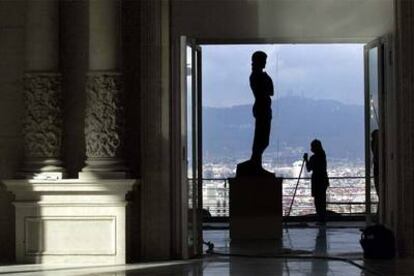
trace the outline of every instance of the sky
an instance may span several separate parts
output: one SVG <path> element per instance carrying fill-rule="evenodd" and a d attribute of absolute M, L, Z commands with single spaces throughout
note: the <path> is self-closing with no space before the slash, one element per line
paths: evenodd
<path fill-rule="evenodd" d="M 254 100 L 249 84 L 249 76 L 251 72 L 251 54 L 259 49 L 266 52 L 268 56 L 266 70 L 274 82 L 276 98 L 288 96 L 298 96 L 316 99 L 326 99 L 335 100 L 342 103 L 364 105 L 364 81 L 363 44 L 267 44 L 263 45 L 202 45 L 202 52 L 203 63 L 202 76 L 203 105 L 211 107 L 225 107 L 244 104 L 252 104 Z"/>

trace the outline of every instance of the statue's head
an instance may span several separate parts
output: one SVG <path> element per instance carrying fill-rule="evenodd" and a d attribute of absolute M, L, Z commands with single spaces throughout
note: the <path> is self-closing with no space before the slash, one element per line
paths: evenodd
<path fill-rule="evenodd" d="M 257 51 L 253 53 L 252 58 L 252 67 L 255 69 L 263 69 L 265 68 L 267 56 L 265 52 L 261 51 Z"/>

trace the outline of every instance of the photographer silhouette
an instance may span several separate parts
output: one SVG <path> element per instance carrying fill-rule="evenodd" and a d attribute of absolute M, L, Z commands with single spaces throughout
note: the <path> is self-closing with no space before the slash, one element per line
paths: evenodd
<path fill-rule="evenodd" d="M 326 191 L 329 185 L 329 181 L 327 172 L 327 168 L 326 155 L 321 143 L 319 140 L 316 139 L 311 142 L 311 150 L 314 154 L 308 160 L 308 155 L 306 152 L 303 157 L 308 172 L 312 171 L 311 182 L 311 193 L 314 198 L 314 202 L 316 210 L 318 217 L 319 223 L 324 224 L 326 220 Z"/>

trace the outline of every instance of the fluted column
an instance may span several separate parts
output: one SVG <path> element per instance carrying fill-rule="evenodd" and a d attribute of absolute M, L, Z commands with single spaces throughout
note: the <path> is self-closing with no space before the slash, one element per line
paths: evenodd
<path fill-rule="evenodd" d="M 170 161 L 171 156 L 170 145 L 171 141 L 170 132 L 170 92 L 169 88 L 170 82 L 169 74 L 170 62 L 170 49 L 169 0 L 142 0 L 140 4 L 140 14 L 139 18 L 140 38 L 140 94 L 141 136 L 141 185 L 140 189 L 141 219 L 140 229 L 141 235 L 141 256 L 145 259 L 169 259 L 172 253 L 171 236 L 173 230 L 171 216 L 171 178 Z"/>
<path fill-rule="evenodd" d="M 25 108 L 23 128 L 25 147 L 25 160 L 19 176 L 42 179 L 58 179 L 63 177 L 64 170 L 62 166 L 61 157 L 62 135 L 62 78 L 59 69 L 59 0 L 38 0 L 36 1 L 27 1 L 26 8 L 26 53 L 24 83 L 24 100 Z"/>
<path fill-rule="evenodd" d="M 414 162 L 414 1 L 404 0 L 395 0 L 395 20 L 396 24 L 395 41 L 396 48 L 395 51 L 396 60 L 395 64 L 397 71 L 396 78 L 397 84 L 395 94 L 396 104 L 396 118 L 397 130 L 394 137 L 396 152 L 395 160 L 397 160 L 396 169 L 396 178 L 388 183 L 387 196 L 390 202 L 387 212 L 387 223 L 393 227 L 396 233 L 398 253 L 402 256 L 414 256 Z"/>
<path fill-rule="evenodd" d="M 122 75 L 120 71 L 120 0 L 89 0 L 89 71 L 86 86 L 86 112 L 85 116 L 86 164 L 79 176 L 81 178 L 123 178 L 127 176 L 123 157 L 125 140 L 124 136 L 125 128 L 124 97 Z"/>

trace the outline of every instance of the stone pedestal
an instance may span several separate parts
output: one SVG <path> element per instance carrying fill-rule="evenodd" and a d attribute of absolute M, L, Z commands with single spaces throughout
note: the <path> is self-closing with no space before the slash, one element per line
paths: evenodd
<path fill-rule="evenodd" d="M 230 187 L 230 236 L 232 240 L 257 239 L 279 239 L 282 235 L 282 178 L 277 178 L 273 176 L 267 177 L 241 177 L 229 179 Z"/>
<path fill-rule="evenodd" d="M 47 181 L 25 180 L 4 180 L 7 189 L 15 195 L 14 203 L 15 207 L 16 241 L 16 258 L 18 263 L 40 263 L 91 264 L 125 264 L 125 238 L 126 234 L 125 215 L 126 205 L 125 194 L 132 189 L 137 180 L 132 179 L 120 180 L 114 180 L 84 181 L 72 179 L 72 180 Z"/>

